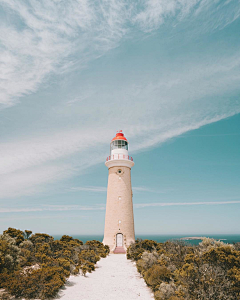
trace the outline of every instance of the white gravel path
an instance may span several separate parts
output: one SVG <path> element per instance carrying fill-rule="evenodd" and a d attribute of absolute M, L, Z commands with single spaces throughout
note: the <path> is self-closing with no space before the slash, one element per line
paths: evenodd
<path fill-rule="evenodd" d="M 133 262 L 127 259 L 125 254 L 111 254 L 106 258 L 102 259 L 97 263 L 97 267 L 94 272 L 87 274 L 87 277 L 81 276 L 71 276 L 69 279 L 69 283 L 60 291 L 58 299 L 65 300 L 117 300 L 147 300 L 154 299 L 153 295 L 143 279 L 137 271 L 136 267 Z"/>

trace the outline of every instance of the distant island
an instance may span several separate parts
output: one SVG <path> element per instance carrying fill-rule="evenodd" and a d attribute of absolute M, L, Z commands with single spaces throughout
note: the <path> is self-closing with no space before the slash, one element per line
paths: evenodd
<path fill-rule="evenodd" d="M 180 240 L 202 240 L 207 237 L 182 237 L 184 238 L 180 238 Z M 221 240 L 227 240 L 225 239 L 218 239 Z"/>
<path fill-rule="evenodd" d="M 180 238 L 180 240 L 202 240 L 206 237 L 182 237 L 184 238 Z"/>

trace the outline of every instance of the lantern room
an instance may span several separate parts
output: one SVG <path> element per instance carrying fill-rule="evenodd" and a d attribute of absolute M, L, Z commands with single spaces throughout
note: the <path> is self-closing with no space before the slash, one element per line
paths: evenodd
<path fill-rule="evenodd" d="M 121 130 L 117 132 L 116 135 L 112 140 L 110 144 L 110 155 L 119 154 L 128 155 L 128 142 L 122 131 L 123 130 Z"/>
<path fill-rule="evenodd" d="M 115 160 L 126 160 L 131 161 L 131 165 L 130 167 L 134 165 L 132 157 L 131 158 L 128 154 L 128 142 L 122 131 L 122 130 L 118 131 L 117 131 L 116 135 L 112 140 L 110 144 L 110 156 L 108 156 L 106 161 L 106 165 L 109 166 L 109 160 L 110 161 Z M 113 164 L 111 163 L 110 163 L 111 166 Z"/>
<path fill-rule="evenodd" d="M 105 164 L 108 167 L 112 166 L 116 164 L 116 161 L 118 161 L 118 164 L 124 164 L 124 166 L 126 165 L 131 168 L 134 164 L 132 157 L 131 158 L 128 154 L 128 142 L 122 131 L 122 130 L 118 131 L 117 131 L 116 135 L 112 140 L 110 144 L 110 156 L 108 156 Z"/>

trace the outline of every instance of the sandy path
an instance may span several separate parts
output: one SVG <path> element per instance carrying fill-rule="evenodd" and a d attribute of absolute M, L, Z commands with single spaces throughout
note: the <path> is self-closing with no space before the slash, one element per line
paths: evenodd
<path fill-rule="evenodd" d="M 143 278 L 141 278 L 133 262 L 126 259 L 126 255 L 120 254 L 111 254 L 106 258 L 102 259 L 97 263 L 97 267 L 95 271 L 87 275 L 87 277 L 81 276 L 71 276 L 69 279 L 69 283 L 61 290 L 59 299 L 64 300 L 70 299 L 73 300 L 125 300 L 149 300 L 154 298 L 150 290 L 146 285 Z"/>

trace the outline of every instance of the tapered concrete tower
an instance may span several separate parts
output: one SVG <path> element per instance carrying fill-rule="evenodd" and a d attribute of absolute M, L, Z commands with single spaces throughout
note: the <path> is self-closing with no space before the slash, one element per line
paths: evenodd
<path fill-rule="evenodd" d="M 131 174 L 131 169 L 134 165 L 133 159 L 128 154 L 128 142 L 122 131 L 119 131 L 110 143 L 110 154 L 105 163 L 109 170 L 108 181 L 107 198 L 104 235 L 103 243 L 109 246 L 112 253 L 125 253 L 128 246 L 133 242 L 135 242 L 134 223 L 132 197 Z"/>

